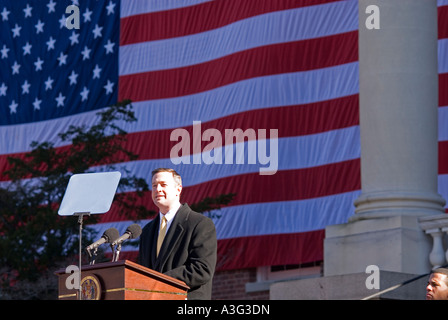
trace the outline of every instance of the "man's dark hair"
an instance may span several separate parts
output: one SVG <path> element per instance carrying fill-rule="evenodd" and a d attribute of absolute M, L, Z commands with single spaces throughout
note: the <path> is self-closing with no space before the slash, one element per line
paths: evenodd
<path fill-rule="evenodd" d="M 442 274 L 447 276 L 444 280 L 447 285 L 448 285 L 448 269 L 446 268 L 437 268 L 433 270 L 432 269 L 431 274 L 439 273 L 437 274 Z"/>

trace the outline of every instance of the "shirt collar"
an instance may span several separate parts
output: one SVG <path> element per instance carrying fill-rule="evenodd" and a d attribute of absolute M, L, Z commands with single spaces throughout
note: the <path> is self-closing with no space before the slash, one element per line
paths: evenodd
<path fill-rule="evenodd" d="M 165 217 L 169 223 L 172 219 L 173 219 L 176 213 L 179 209 L 181 205 L 179 202 L 178 205 L 174 207 L 169 211 L 165 214 L 165 215 L 160 212 L 159 213 L 160 218 L 161 220 L 164 215 Z"/>

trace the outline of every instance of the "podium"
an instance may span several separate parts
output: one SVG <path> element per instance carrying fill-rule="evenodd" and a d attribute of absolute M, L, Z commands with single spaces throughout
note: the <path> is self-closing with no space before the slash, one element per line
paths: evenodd
<path fill-rule="evenodd" d="M 183 300 L 187 299 L 187 291 L 189 288 L 184 282 L 155 271 L 128 260 L 123 261 L 100 263 L 93 265 L 82 266 L 81 271 L 81 290 L 75 289 L 68 289 L 66 283 L 69 276 L 73 276 L 73 273 L 66 273 L 66 269 L 62 269 L 55 272 L 58 277 L 58 296 L 59 300 L 79 300 L 79 295 L 81 291 L 81 300 Z"/>

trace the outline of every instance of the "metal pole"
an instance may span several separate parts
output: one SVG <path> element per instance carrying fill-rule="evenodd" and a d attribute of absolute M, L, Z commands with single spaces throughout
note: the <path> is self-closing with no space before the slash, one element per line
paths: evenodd
<path fill-rule="evenodd" d="M 82 290 L 81 286 L 82 280 L 81 274 L 82 256 L 82 229 L 83 219 L 84 215 L 90 216 L 90 212 L 82 212 L 80 213 L 76 213 L 74 214 L 78 216 L 79 232 L 79 285 L 78 299 L 81 300 L 81 294 Z"/>

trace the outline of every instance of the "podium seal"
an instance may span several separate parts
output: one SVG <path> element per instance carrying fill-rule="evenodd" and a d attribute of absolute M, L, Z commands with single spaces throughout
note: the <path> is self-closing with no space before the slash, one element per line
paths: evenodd
<path fill-rule="evenodd" d="M 92 275 L 91 275 L 84 277 L 81 282 L 81 300 L 100 300 L 101 294 L 101 286 L 99 280 L 96 276 Z"/>

